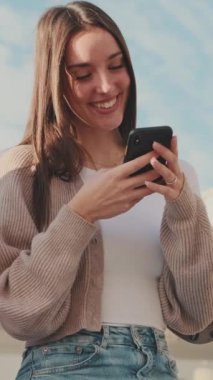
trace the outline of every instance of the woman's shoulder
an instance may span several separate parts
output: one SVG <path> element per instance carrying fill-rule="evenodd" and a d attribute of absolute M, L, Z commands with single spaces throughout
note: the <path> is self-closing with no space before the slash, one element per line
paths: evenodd
<path fill-rule="evenodd" d="M 1 176 L 4 175 L 9 172 L 18 170 L 18 169 L 31 167 L 32 165 L 33 159 L 33 155 L 32 146 L 30 145 L 18 145 L 3 151 L 0 155 L 0 172 Z"/>

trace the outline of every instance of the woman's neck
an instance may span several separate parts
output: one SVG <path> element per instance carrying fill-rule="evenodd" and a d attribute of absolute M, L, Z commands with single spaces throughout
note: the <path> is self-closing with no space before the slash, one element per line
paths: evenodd
<path fill-rule="evenodd" d="M 85 162 L 85 166 L 97 170 L 103 168 L 108 168 L 119 165 L 123 162 L 125 147 L 123 143 L 122 139 L 118 130 L 108 132 L 95 130 L 93 134 L 92 128 L 87 132 L 77 138 L 86 151 L 87 155 Z"/>

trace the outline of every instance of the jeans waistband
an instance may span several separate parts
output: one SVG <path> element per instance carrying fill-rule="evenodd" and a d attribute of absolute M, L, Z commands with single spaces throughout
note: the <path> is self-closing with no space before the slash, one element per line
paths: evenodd
<path fill-rule="evenodd" d="M 135 325 L 125 326 L 103 325 L 102 329 L 103 333 L 102 344 L 103 346 L 124 344 L 129 345 L 135 345 L 139 348 L 151 347 L 155 349 L 160 352 L 168 351 L 168 348 L 164 332 L 155 328 L 148 327 Z"/>
<path fill-rule="evenodd" d="M 164 352 L 168 352 L 168 348 L 164 332 L 155 328 L 140 326 L 137 325 L 123 326 L 106 325 L 106 324 L 102 326 L 101 331 L 95 331 L 81 330 L 72 336 L 68 336 L 63 338 L 58 341 L 50 342 L 40 346 L 29 347 L 27 351 L 32 351 L 35 358 L 42 352 L 46 355 L 49 352 L 55 352 L 56 349 L 60 350 L 60 347 L 74 345 L 78 346 L 79 345 L 95 344 L 105 348 L 109 346 L 115 346 L 124 345 L 137 347 L 139 349 L 145 350 L 149 348 L 157 352 L 163 353 Z"/>

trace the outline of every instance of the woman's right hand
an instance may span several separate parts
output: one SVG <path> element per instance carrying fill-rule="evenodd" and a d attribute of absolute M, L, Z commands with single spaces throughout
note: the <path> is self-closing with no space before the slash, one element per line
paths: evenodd
<path fill-rule="evenodd" d="M 151 170 L 145 173 L 134 176 L 130 175 L 148 164 L 152 157 L 156 157 L 155 152 L 150 152 L 129 162 L 117 166 L 112 168 L 100 171 L 98 176 L 84 184 L 78 192 L 69 203 L 72 210 L 87 220 L 92 223 L 100 219 L 107 219 L 125 212 L 146 196 L 152 193 L 144 184 L 145 180 L 152 181 L 160 175 L 155 170 Z"/>

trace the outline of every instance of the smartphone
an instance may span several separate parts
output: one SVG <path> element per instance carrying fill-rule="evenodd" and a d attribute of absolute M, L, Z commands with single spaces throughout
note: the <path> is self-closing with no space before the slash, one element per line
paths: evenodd
<path fill-rule="evenodd" d="M 137 128 L 131 131 L 130 132 L 128 138 L 126 150 L 124 159 L 124 163 L 132 160 L 153 150 L 152 145 L 154 141 L 156 141 L 170 149 L 171 144 L 171 140 L 173 133 L 173 129 L 169 126 L 154 126 L 156 127 Z M 152 164 L 148 164 L 133 174 L 134 175 L 141 174 L 153 169 L 151 165 Z M 158 157 L 158 160 L 162 163 L 166 165 L 166 160 L 162 157 Z M 155 182 L 161 182 L 163 178 L 160 177 L 155 180 Z"/>

